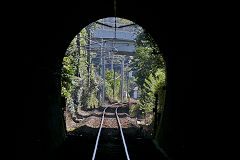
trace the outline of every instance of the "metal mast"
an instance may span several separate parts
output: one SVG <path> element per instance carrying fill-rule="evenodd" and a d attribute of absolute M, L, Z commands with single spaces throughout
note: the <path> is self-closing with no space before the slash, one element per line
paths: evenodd
<path fill-rule="evenodd" d="M 124 57 L 122 56 L 121 70 L 121 87 L 120 85 L 121 89 L 121 92 L 120 90 L 121 94 L 120 92 L 121 98 L 121 103 L 123 103 L 124 91 Z"/>
<path fill-rule="evenodd" d="M 106 54 L 102 53 L 102 47 L 104 47 L 104 43 L 102 38 L 102 40 L 101 54 L 102 56 L 102 76 L 103 80 L 102 93 L 102 104 L 104 104 L 105 100 L 105 55 Z"/>

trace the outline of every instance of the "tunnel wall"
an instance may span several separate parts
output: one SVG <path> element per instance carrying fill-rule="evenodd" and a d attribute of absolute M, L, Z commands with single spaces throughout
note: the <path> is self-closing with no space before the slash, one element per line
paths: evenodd
<path fill-rule="evenodd" d="M 61 106 L 60 93 L 61 89 L 60 82 L 60 74 L 62 59 L 67 48 L 74 36 L 84 27 L 92 22 L 105 17 L 114 17 L 113 1 L 103 3 L 100 1 L 82 1 L 78 4 L 63 3 L 60 7 L 57 3 L 51 6 L 47 4 L 40 4 L 23 9 L 27 10 L 21 17 L 23 37 L 25 37 L 22 52 L 24 64 L 21 64 L 21 76 L 20 83 L 24 92 L 23 101 L 24 103 L 21 111 L 24 118 L 20 120 L 20 124 L 18 132 L 18 144 L 26 144 L 18 151 L 20 155 L 25 155 L 25 150 L 28 149 L 34 153 L 50 152 L 60 145 L 64 140 L 65 135 L 64 122 Z M 149 1 L 145 3 L 139 3 L 139 1 L 126 1 L 122 0 L 117 2 L 117 16 L 128 19 L 138 24 L 144 28 L 150 33 L 159 45 L 160 49 L 164 54 L 167 65 L 167 75 L 166 104 L 164 113 L 163 124 L 160 131 L 159 140 L 160 146 L 168 153 L 177 157 L 182 156 L 184 146 L 183 109 L 188 100 L 189 78 L 189 64 L 190 58 L 181 52 L 180 49 L 185 47 L 178 44 L 181 40 L 179 33 L 182 23 L 177 9 L 172 5 L 159 4 L 159 1 Z M 90 7 L 92 10 L 83 9 Z"/>

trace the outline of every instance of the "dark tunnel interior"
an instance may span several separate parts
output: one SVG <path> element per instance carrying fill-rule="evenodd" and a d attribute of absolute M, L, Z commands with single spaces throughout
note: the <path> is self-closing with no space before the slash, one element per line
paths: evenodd
<path fill-rule="evenodd" d="M 25 38 L 21 39 L 24 46 L 19 50 L 22 54 L 23 62 L 19 66 L 21 73 L 19 82 L 24 93 L 21 101 L 23 102 L 22 107 L 18 107 L 18 127 L 16 133 L 16 152 L 17 158 L 32 159 L 28 154 L 29 153 L 36 155 L 33 159 L 46 159 L 46 156 L 64 143 L 65 136 L 64 129 L 64 120 L 61 101 L 61 91 L 60 76 L 58 73 L 62 66 L 62 59 L 69 44 L 75 35 L 83 28 L 92 22 L 105 17 L 114 17 L 114 5 L 113 1 L 81 1 L 75 4 L 64 1 L 61 5 L 57 4 L 52 5 L 44 3 L 22 7 L 23 11 L 18 20 L 22 27 L 21 35 Z M 173 159 L 184 159 L 184 109 L 189 100 L 191 84 L 191 57 L 182 51 L 187 47 L 180 43 L 185 38 L 181 36 L 182 32 L 182 27 L 185 23 L 181 21 L 180 11 L 177 6 L 161 4 L 157 1 L 152 0 L 143 2 L 137 1 L 128 1 L 122 0 L 117 2 L 116 16 L 125 18 L 135 22 L 147 30 L 153 37 L 162 52 L 166 62 L 167 76 L 166 97 L 164 115 L 158 141 L 160 147 Z"/>

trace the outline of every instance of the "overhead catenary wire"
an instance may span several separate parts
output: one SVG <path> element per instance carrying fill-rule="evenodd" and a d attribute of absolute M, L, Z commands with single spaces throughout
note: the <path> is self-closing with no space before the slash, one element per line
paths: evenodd
<path fill-rule="evenodd" d="M 97 23 L 97 24 L 105 26 L 111 28 L 122 28 L 132 26 L 137 24 L 134 23 L 125 25 L 117 26 L 115 25 L 113 26 L 106 24 L 96 21 L 95 23 Z"/>
<path fill-rule="evenodd" d="M 114 33 L 109 37 L 101 35 L 100 33 L 98 36 L 97 31 L 95 36 L 85 37 L 83 36 L 78 38 L 83 39 L 81 38 L 88 40 L 90 43 L 82 45 L 77 45 L 78 49 L 78 50 L 82 50 L 88 53 L 90 53 L 96 58 L 97 56 L 101 62 L 98 61 L 94 61 L 100 64 L 98 68 L 100 76 L 105 81 L 105 64 L 106 66 L 105 60 L 108 61 L 108 57 L 111 61 L 111 69 L 113 69 L 113 65 L 117 65 L 116 62 L 113 63 L 113 58 L 116 61 L 121 61 L 121 71 L 120 69 L 121 75 L 121 84 L 120 82 L 121 89 L 119 94 L 121 94 L 121 102 L 123 102 L 124 94 L 124 78 L 125 66 L 124 62 L 125 57 L 124 55 L 132 56 L 134 53 L 132 47 L 136 41 L 131 38 L 129 40 L 128 38 L 119 36 L 119 33 L 117 33 L 117 28 L 121 28 L 131 26 L 136 24 L 131 24 L 123 25 L 119 26 L 119 22 L 116 21 L 120 21 L 115 14 L 115 18 L 111 20 L 114 21 Z M 99 89 L 102 96 L 101 101 L 103 103 L 104 103 L 105 87 L 105 82 L 104 84 Z M 99 22 L 96 22 L 96 24 L 99 24 L 113 28 L 113 26 L 112 26 L 108 24 L 104 24 L 104 20 L 103 23 Z M 70 53 L 74 52 L 76 48 L 72 48 L 72 50 L 70 50 Z M 121 55 L 121 58 L 117 57 L 117 58 L 113 56 L 116 55 Z M 116 0 L 114 3 L 116 10 Z M 101 57 L 98 57 L 99 55 L 101 53 Z M 107 52 L 110 55 L 106 55 Z M 100 103 L 100 99 L 99 97 L 99 101 Z M 81 52 L 80 55 L 82 55 Z"/>

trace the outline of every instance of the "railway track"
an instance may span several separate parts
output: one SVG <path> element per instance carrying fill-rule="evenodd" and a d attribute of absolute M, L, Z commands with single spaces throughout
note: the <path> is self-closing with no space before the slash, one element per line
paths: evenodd
<path fill-rule="evenodd" d="M 167 160 L 164 156 L 155 146 L 152 142 L 151 138 L 144 137 L 138 134 L 138 131 L 136 127 L 131 128 L 134 123 L 128 116 L 128 109 L 127 105 L 123 104 L 114 104 L 103 106 L 98 108 L 96 112 L 92 112 L 93 116 L 89 116 L 88 121 L 85 121 L 81 128 L 78 128 L 68 134 L 64 142 L 60 148 L 54 153 L 55 159 L 59 160 L 74 159 L 82 159 L 87 160 L 91 159 L 98 160 L 126 160 L 130 159 L 145 160 L 152 160 L 154 159 Z M 94 125 L 87 126 L 90 122 L 94 122 Z"/>
<path fill-rule="evenodd" d="M 117 159 L 121 160 L 125 159 L 130 160 L 126 143 L 123 132 L 121 124 L 118 113 L 118 108 L 122 108 L 118 106 L 117 107 L 113 107 L 115 108 L 115 120 L 117 121 L 119 132 L 118 136 L 115 136 L 110 139 L 104 141 L 104 139 L 101 140 L 101 134 L 102 130 L 104 130 L 103 126 L 104 122 L 107 123 L 105 119 L 106 114 L 106 110 L 112 110 L 113 108 L 111 107 L 106 107 L 103 111 L 101 120 L 97 137 L 93 153 L 92 158 L 92 160 L 105 159 L 105 160 L 109 159 L 113 159 L 117 160 Z"/>

